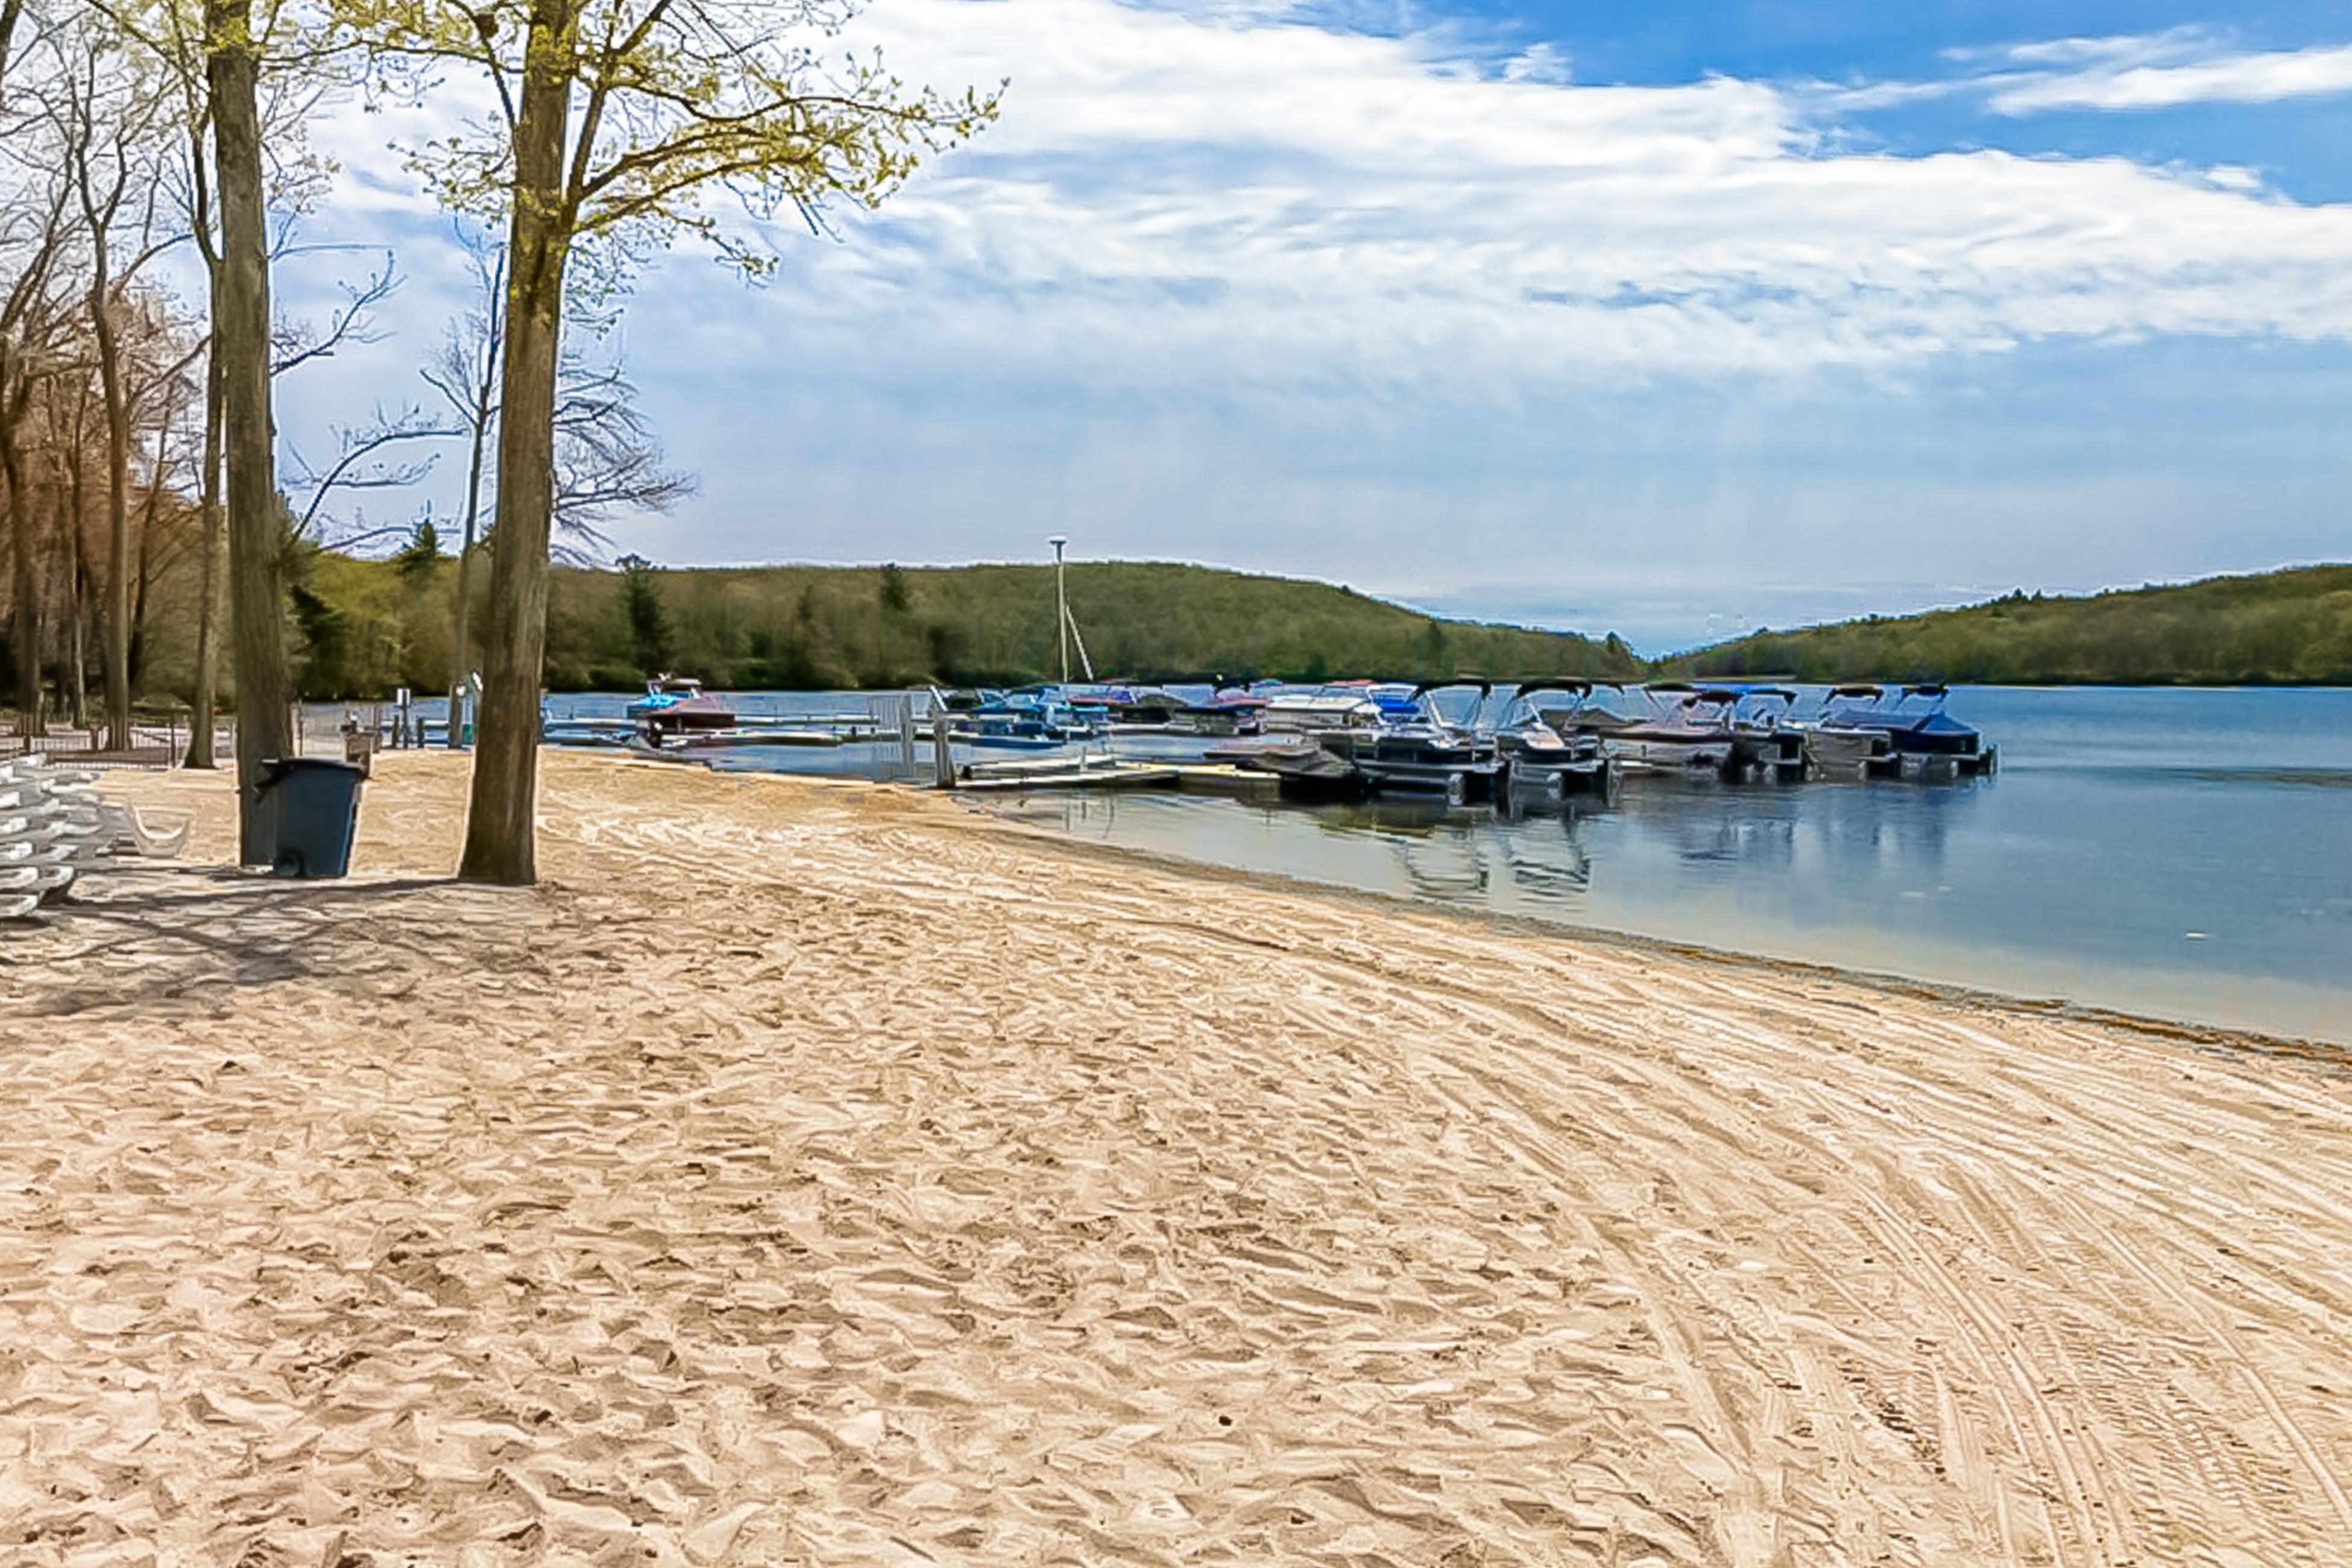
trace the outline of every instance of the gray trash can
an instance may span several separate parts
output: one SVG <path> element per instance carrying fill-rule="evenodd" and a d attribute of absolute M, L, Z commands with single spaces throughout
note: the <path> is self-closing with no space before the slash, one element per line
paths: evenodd
<path fill-rule="evenodd" d="M 322 758 L 299 758 L 264 760 L 257 795 L 268 842 L 274 842 L 271 863 L 275 875 L 307 878 L 335 878 L 346 875 L 354 836 L 363 770 L 349 764 Z"/>

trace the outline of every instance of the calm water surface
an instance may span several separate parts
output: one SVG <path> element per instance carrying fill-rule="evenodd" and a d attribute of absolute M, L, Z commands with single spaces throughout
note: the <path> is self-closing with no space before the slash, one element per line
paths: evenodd
<path fill-rule="evenodd" d="M 1995 990 L 2352 1044 L 2352 691 L 1972 690 L 1955 692 L 1949 711 L 1982 728 L 2001 751 L 1997 778 L 1952 785 L 1815 782 L 1790 787 L 1634 779 L 1616 807 L 1523 814 L 1394 801 L 1319 808 L 1181 796 L 1043 794 L 991 804 L 1004 815 L 1079 836 L 1225 865 L 1559 922 Z M 894 747 L 735 752 L 724 766 L 836 772 L 890 772 L 899 754 Z M 863 699 L 777 695 L 742 703 L 748 712 L 863 711 Z"/>

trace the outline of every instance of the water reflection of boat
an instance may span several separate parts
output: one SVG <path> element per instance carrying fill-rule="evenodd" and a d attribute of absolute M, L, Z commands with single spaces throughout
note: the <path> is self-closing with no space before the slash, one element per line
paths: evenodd
<path fill-rule="evenodd" d="M 669 732 L 650 722 L 644 729 L 628 734 L 622 742 L 630 749 L 645 753 L 697 754 L 751 747 L 838 747 L 847 738 L 838 730 L 775 724 L 725 729 Z"/>
<path fill-rule="evenodd" d="M 1676 860 L 1686 862 L 1734 862 L 1784 872 L 1795 860 L 1797 823 L 1805 808 L 1796 793 L 1726 789 L 1726 781 L 1702 775 L 1657 789 L 1628 791 L 1616 815 L 1642 825 L 1646 836 L 1671 846 Z"/>
<path fill-rule="evenodd" d="M 1572 809 L 1556 817 L 1563 831 L 1558 838 L 1531 822 L 1527 830 L 1506 831 L 1499 836 L 1506 864 L 1513 881 L 1540 900 L 1577 903 L 1591 889 L 1592 865 L 1581 813 Z"/>
<path fill-rule="evenodd" d="M 1392 846 L 1408 882 L 1418 894 L 1451 902 L 1483 898 L 1490 884 L 1490 872 L 1481 845 L 1464 826 L 1419 837 L 1393 839 Z"/>
<path fill-rule="evenodd" d="M 1491 883 L 1486 845 L 1471 819 L 1451 811 L 1442 799 L 1427 794 L 1377 797 L 1351 806 L 1324 809 L 1316 813 L 1328 831 L 1377 840 L 1392 853 L 1409 892 L 1450 902 L 1481 899 Z"/>

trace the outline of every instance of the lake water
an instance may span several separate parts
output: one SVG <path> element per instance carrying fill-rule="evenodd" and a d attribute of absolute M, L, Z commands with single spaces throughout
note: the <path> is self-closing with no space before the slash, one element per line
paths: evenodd
<path fill-rule="evenodd" d="M 2352 690 L 1960 689 L 1948 710 L 1982 729 L 2001 753 L 1998 777 L 1956 784 L 1812 782 L 1791 786 L 1634 778 L 1615 806 L 1522 814 L 1387 800 L 1362 807 L 1307 807 L 1190 796 L 1041 794 L 991 802 L 1002 815 L 1085 838 L 1235 867 L 1538 919 L 2158 1016 L 2352 1044 Z M 896 746 L 734 753 L 723 765 L 791 770 L 890 771 Z M 775 696 L 743 711 L 862 711 L 863 698 Z"/>

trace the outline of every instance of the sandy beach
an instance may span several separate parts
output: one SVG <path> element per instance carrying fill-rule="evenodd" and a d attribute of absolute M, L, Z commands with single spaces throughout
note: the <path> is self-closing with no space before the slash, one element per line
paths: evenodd
<path fill-rule="evenodd" d="M 199 813 L 185 861 L 95 879 L 70 914 L 0 935 L 0 1560 L 12 1564 L 1006 1563 L 2317 1564 L 2352 1562 L 2352 1075 L 2325 1058 L 2181 1038 L 1160 868 L 1055 843 L 919 792 L 550 755 L 538 890 L 455 886 L 465 760 L 408 752 L 379 759 L 351 882 L 294 885 L 228 872 L 231 798 L 220 777 L 152 774 L 110 780 L 127 798 Z"/>

